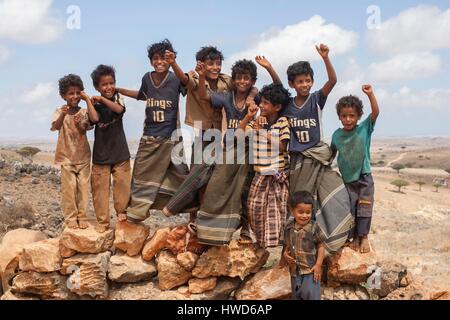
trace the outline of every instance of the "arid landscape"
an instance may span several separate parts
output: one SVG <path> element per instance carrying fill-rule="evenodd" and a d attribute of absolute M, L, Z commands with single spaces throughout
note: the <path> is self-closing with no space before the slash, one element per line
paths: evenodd
<path fill-rule="evenodd" d="M 387 138 L 374 141 L 372 148 L 373 173 L 376 185 L 374 217 L 370 238 L 373 248 L 382 260 L 394 260 L 402 263 L 415 278 L 438 290 L 448 290 L 450 286 L 450 203 L 450 190 L 448 186 L 434 186 L 433 181 L 438 177 L 443 182 L 450 177 L 446 170 L 450 169 L 450 138 Z M 14 151 L 24 146 L 38 147 L 42 151 L 33 157 L 33 163 L 42 167 L 20 173 L 14 172 L 13 167 L 0 164 L 0 240 L 6 232 L 20 227 L 44 231 L 49 237 L 55 237 L 61 232 L 62 214 L 60 206 L 60 185 L 56 174 L 43 170 L 44 166 L 52 167 L 54 147 L 52 142 L 34 142 L 0 141 L 0 162 L 9 163 L 20 162 L 24 160 Z M 157 213 L 150 218 L 151 233 L 157 228 L 169 225 L 173 226 L 186 219 L 186 214 L 174 219 L 168 219 Z M 410 184 L 403 187 L 399 193 L 398 188 L 390 183 L 395 180 L 405 180 Z M 271 262 L 278 260 L 279 250 L 272 250 Z M 398 172 L 391 168 L 394 164 L 402 164 L 406 167 Z M 137 142 L 130 142 L 130 148 L 133 154 L 136 150 Z M 90 204 L 89 213 L 94 220 L 92 204 Z"/>

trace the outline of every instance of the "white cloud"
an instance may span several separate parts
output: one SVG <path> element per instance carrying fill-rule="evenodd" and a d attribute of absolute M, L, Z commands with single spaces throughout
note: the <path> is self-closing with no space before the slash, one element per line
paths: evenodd
<path fill-rule="evenodd" d="M 0 37 L 6 38 L 21 42 L 35 44 L 46 43 L 56 39 L 64 32 L 64 24 L 62 19 L 56 15 L 51 6 L 53 0 L 0 0 Z"/>
<path fill-rule="evenodd" d="M 56 92 L 52 84 L 53 83 L 38 83 L 36 86 L 27 92 L 23 94 L 24 95 L 19 98 L 19 101 L 28 104 L 37 104 L 41 103 L 46 100 L 52 96 L 56 95 Z"/>
<path fill-rule="evenodd" d="M 406 86 L 402 86 L 398 91 L 391 93 L 385 89 L 380 92 L 379 98 L 381 102 L 387 104 L 393 108 L 397 107 L 416 108 L 420 108 L 443 109 L 450 110 L 450 89 L 434 88 L 423 90 L 414 90 Z"/>
<path fill-rule="evenodd" d="M 300 22 L 294 25 L 287 26 L 280 30 L 271 29 L 266 32 L 261 34 L 250 48 L 232 55 L 231 57 L 227 58 L 227 66 L 229 66 L 237 60 L 243 58 L 252 59 L 257 55 L 264 55 L 269 59 L 276 70 L 280 73 L 285 71 L 290 64 L 300 60 L 310 60 L 314 61 L 320 58 L 314 46 L 319 43 L 326 43 L 330 48 L 330 55 L 337 55 L 349 52 L 357 44 L 357 34 L 351 31 L 345 30 L 334 24 L 327 24 L 321 16 L 315 15 L 308 20 Z M 260 77 L 266 75 L 259 74 Z"/>
<path fill-rule="evenodd" d="M 10 55 L 10 50 L 8 48 L 1 45 L 0 46 L 0 64 L 4 63 L 9 57 Z"/>
<path fill-rule="evenodd" d="M 408 53 L 412 51 L 430 51 L 445 48 L 450 48 L 450 8 L 443 12 L 437 6 L 423 5 L 422 5 L 402 11 L 399 15 L 382 23 L 379 30 L 376 29 L 368 31 L 366 39 L 368 46 L 373 50 L 385 54 L 389 54 Z"/>
<path fill-rule="evenodd" d="M 425 77 L 433 75 L 443 70 L 443 63 L 440 56 L 427 52 L 421 52 L 419 53 L 415 53 L 399 54 L 388 60 L 377 63 L 373 63 L 368 67 L 369 76 L 373 81 L 388 82 L 402 80 L 411 80 L 420 77 Z"/>

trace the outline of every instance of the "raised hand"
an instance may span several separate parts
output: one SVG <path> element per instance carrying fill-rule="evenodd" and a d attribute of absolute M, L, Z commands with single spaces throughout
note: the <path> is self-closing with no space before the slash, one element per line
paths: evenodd
<path fill-rule="evenodd" d="M 203 62 L 199 61 L 198 60 L 196 67 L 195 66 L 195 71 L 201 76 L 205 76 L 207 71 L 206 70 L 206 66 Z"/>
<path fill-rule="evenodd" d="M 249 117 L 254 118 L 256 115 L 259 109 L 257 105 L 253 102 L 248 105 L 248 109 L 247 113 Z"/>
<path fill-rule="evenodd" d="M 70 107 L 66 105 L 67 106 L 64 106 L 61 108 L 61 112 L 63 115 L 67 115 L 70 108 Z"/>
<path fill-rule="evenodd" d="M 373 89 L 371 85 L 369 84 L 364 85 L 362 86 L 362 90 L 365 94 L 369 96 L 373 94 Z"/>
<path fill-rule="evenodd" d="M 90 98 L 83 90 L 80 94 L 82 100 L 84 101 L 88 101 Z"/>
<path fill-rule="evenodd" d="M 321 45 L 316 45 L 316 49 L 318 53 L 319 53 L 322 58 L 327 58 L 329 54 L 329 47 L 324 44 L 319 44 Z"/>
<path fill-rule="evenodd" d="M 256 62 L 261 66 L 267 69 L 273 66 L 271 64 L 265 57 L 266 56 L 256 56 L 255 59 Z"/>
<path fill-rule="evenodd" d="M 176 54 L 174 52 L 167 50 L 166 49 L 164 56 L 165 61 L 170 65 L 173 65 L 175 63 L 176 59 Z"/>

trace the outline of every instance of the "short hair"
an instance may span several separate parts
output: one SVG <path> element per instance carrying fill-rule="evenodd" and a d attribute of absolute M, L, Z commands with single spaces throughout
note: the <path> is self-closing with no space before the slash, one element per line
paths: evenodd
<path fill-rule="evenodd" d="M 351 95 L 341 97 L 336 106 L 336 110 L 339 117 L 341 112 L 343 108 L 348 107 L 350 107 L 354 109 L 357 113 L 360 118 L 363 114 L 363 104 L 361 100 L 357 96 Z"/>
<path fill-rule="evenodd" d="M 72 74 L 68 74 L 60 79 L 59 82 L 59 92 L 61 96 L 64 96 L 68 91 L 70 86 L 71 87 L 78 87 L 82 91 L 84 90 L 84 86 L 82 81 L 80 77 L 78 75 Z"/>
<path fill-rule="evenodd" d="M 147 47 L 148 57 L 151 61 L 155 54 L 159 54 L 160 56 L 164 57 L 165 51 L 167 50 L 172 52 L 177 53 L 174 49 L 171 43 L 168 39 L 165 39 L 159 42 L 155 43 Z"/>
<path fill-rule="evenodd" d="M 303 203 L 305 204 L 309 204 L 313 206 L 313 209 L 315 203 L 313 195 L 310 192 L 306 191 L 298 191 L 289 197 L 289 204 L 290 208 L 294 208 L 299 204 Z"/>
<path fill-rule="evenodd" d="M 293 82 L 298 75 L 310 75 L 312 80 L 314 81 L 314 72 L 309 62 L 305 61 L 299 61 L 289 66 L 287 70 L 288 81 Z"/>
<path fill-rule="evenodd" d="M 232 67 L 232 79 L 236 78 L 237 74 L 248 74 L 250 75 L 252 80 L 255 81 L 257 80 L 257 67 L 255 63 L 253 61 L 245 59 L 244 59 L 237 61 Z"/>
<path fill-rule="evenodd" d="M 289 103 L 290 99 L 291 96 L 289 91 L 282 86 L 284 85 L 278 84 L 272 84 L 264 86 L 260 91 L 259 94 L 262 98 L 263 97 L 269 101 L 274 105 L 281 104 L 282 108 L 282 109 Z"/>
<path fill-rule="evenodd" d="M 219 51 L 216 47 L 210 46 L 205 46 L 207 47 L 202 47 L 196 54 L 196 61 L 199 61 L 204 62 L 209 59 L 212 60 L 216 60 L 218 59 L 222 61 L 224 60 L 224 57 L 221 51 Z"/>
<path fill-rule="evenodd" d="M 97 88 L 100 82 L 101 78 L 101 77 L 109 75 L 113 77 L 114 81 L 116 81 L 115 70 L 112 66 L 104 65 L 102 64 L 97 66 L 95 70 L 91 73 L 91 77 L 93 82 L 94 87 Z"/>

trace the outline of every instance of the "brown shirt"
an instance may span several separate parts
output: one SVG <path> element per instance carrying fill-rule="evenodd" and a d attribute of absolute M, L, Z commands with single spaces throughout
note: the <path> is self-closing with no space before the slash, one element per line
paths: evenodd
<path fill-rule="evenodd" d="M 74 165 L 90 163 L 91 157 L 91 150 L 86 135 L 86 131 L 92 129 L 89 124 L 89 121 L 86 109 L 79 108 L 79 111 L 73 115 L 67 114 L 64 119 L 63 124 L 59 131 L 57 145 L 55 155 L 55 164 L 60 165 Z M 61 113 L 61 108 L 59 108 L 52 114 L 52 124 L 58 119 Z M 81 116 L 81 121 L 77 124 L 74 119 L 76 114 L 77 115 Z"/>
<path fill-rule="evenodd" d="M 223 113 L 222 110 L 213 108 L 210 102 L 201 100 L 198 91 L 199 84 L 198 73 L 191 71 L 187 74 L 189 80 L 186 86 L 187 90 L 186 105 L 186 113 L 185 124 L 194 127 L 194 121 L 202 121 L 202 130 L 207 130 L 211 128 L 222 130 L 223 127 L 222 122 L 222 117 Z M 210 93 L 213 91 L 219 93 L 230 91 L 232 90 L 231 83 L 231 77 L 220 73 L 217 84 L 217 88 L 211 88 L 207 80 L 206 83 L 207 89 Z"/>

